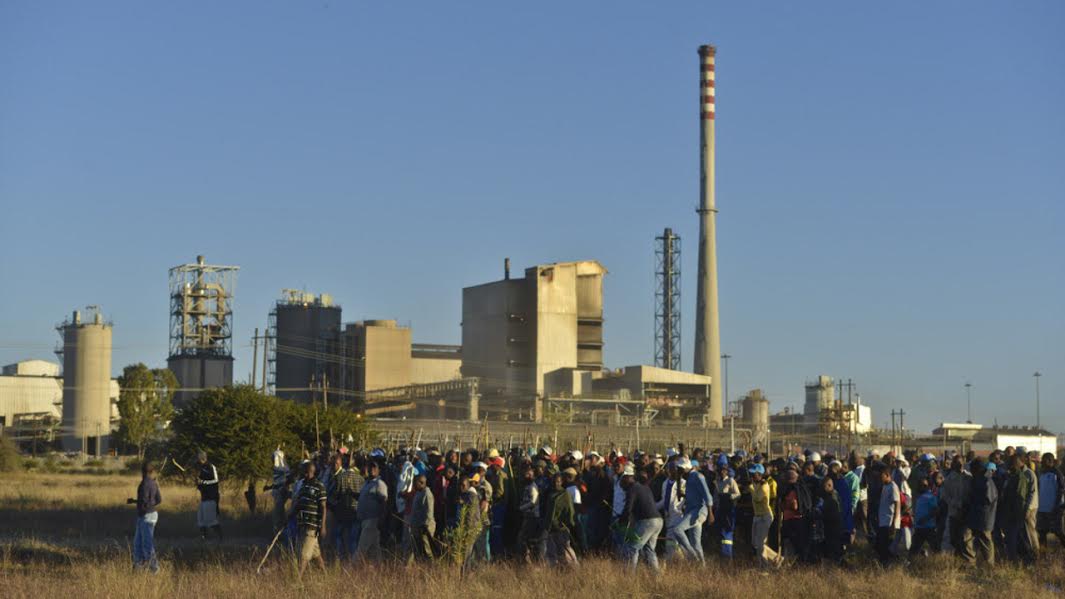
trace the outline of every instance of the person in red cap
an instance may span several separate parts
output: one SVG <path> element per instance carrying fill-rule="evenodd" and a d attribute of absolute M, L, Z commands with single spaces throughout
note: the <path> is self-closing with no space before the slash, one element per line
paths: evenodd
<path fill-rule="evenodd" d="M 488 452 L 488 470 L 486 474 L 487 481 L 491 486 L 490 529 L 489 540 L 491 555 L 498 560 L 504 556 L 504 532 L 507 508 L 506 489 L 509 477 L 505 470 L 505 459 L 499 455 L 497 450 L 493 449 Z"/>

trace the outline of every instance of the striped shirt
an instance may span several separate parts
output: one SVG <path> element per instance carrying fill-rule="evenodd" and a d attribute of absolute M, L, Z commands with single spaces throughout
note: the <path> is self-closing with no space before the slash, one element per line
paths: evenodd
<path fill-rule="evenodd" d="M 302 527 L 318 530 L 321 526 L 323 505 L 326 499 L 326 488 L 319 480 L 308 481 L 304 480 L 295 501 L 296 507 L 296 521 Z"/>

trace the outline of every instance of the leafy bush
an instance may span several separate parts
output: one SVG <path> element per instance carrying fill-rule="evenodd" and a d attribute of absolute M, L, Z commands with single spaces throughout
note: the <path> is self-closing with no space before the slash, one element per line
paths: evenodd
<path fill-rule="evenodd" d="M 28 471 L 36 469 L 40 467 L 40 460 L 33 458 L 28 458 L 22 461 L 22 465 L 23 469 Z"/>
<path fill-rule="evenodd" d="M 99 468 L 104 466 L 105 464 L 103 460 L 97 458 L 89 459 L 82 465 L 86 468 Z"/>
<path fill-rule="evenodd" d="M 314 451 L 319 435 L 324 446 L 329 443 L 331 435 L 338 444 L 349 435 L 357 439 L 370 437 L 367 424 L 349 408 L 342 406 L 325 409 L 311 405 L 298 404 L 262 394 L 252 386 L 243 385 L 205 391 L 189 403 L 171 422 L 173 436 L 167 451 L 180 464 L 194 464 L 197 451 L 205 451 L 223 479 L 243 482 L 268 476 L 271 468 L 271 454 L 280 445 L 290 456 L 298 456 L 303 449 Z"/>
<path fill-rule="evenodd" d="M 52 455 L 48 455 L 45 459 L 41 467 L 41 471 L 48 473 L 58 473 L 62 470 L 59 461 Z"/>

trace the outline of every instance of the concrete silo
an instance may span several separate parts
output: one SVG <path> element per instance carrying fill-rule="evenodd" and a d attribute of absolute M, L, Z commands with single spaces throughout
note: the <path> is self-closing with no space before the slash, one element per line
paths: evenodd
<path fill-rule="evenodd" d="M 338 387 L 341 382 L 340 370 L 343 359 L 339 347 L 342 307 L 333 303 L 331 296 L 324 294 L 317 295 L 293 289 L 284 289 L 282 299 L 278 300 L 270 316 L 273 357 L 267 368 L 272 367 L 274 392 L 278 397 L 308 403 L 320 397 L 325 397 L 325 389 Z"/>
<path fill-rule="evenodd" d="M 111 392 L 112 326 L 103 320 L 98 308 L 92 307 L 87 323 L 82 321 L 80 312 L 75 311 L 71 319 L 56 327 L 62 337 L 63 383 L 62 446 L 65 451 L 78 451 L 94 455 L 101 455 L 107 451 L 111 429 Z"/>

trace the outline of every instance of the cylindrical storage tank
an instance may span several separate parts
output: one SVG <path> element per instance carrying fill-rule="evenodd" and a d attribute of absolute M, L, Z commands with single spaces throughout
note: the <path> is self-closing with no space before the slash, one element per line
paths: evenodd
<path fill-rule="evenodd" d="M 303 402 L 309 401 L 314 396 L 308 389 L 314 384 L 320 384 L 319 378 L 325 373 L 331 386 L 340 383 L 337 367 L 337 337 L 339 333 L 341 320 L 341 308 L 337 306 L 324 306 L 317 303 L 279 303 L 276 307 L 276 323 L 275 390 L 277 397 Z"/>
<path fill-rule="evenodd" d="M 112 347 L 112 328 L 97 315 L 93 323 L 80 323 L 78 317 L 62 326 L 63 349 L 63 433 L 61 437 L 63 449 L 67 451 L 81 451 L 88 454 L 99 455 L 107 451 L 110 432 L 111 403 L 110 394 Z"/>
<path fill-rule="evenodd" d="M 755 430 L 767 430 L 769 427 L 769 401 L 763 398 L 753 400 L 752 411 L 752 428 Z"/>

